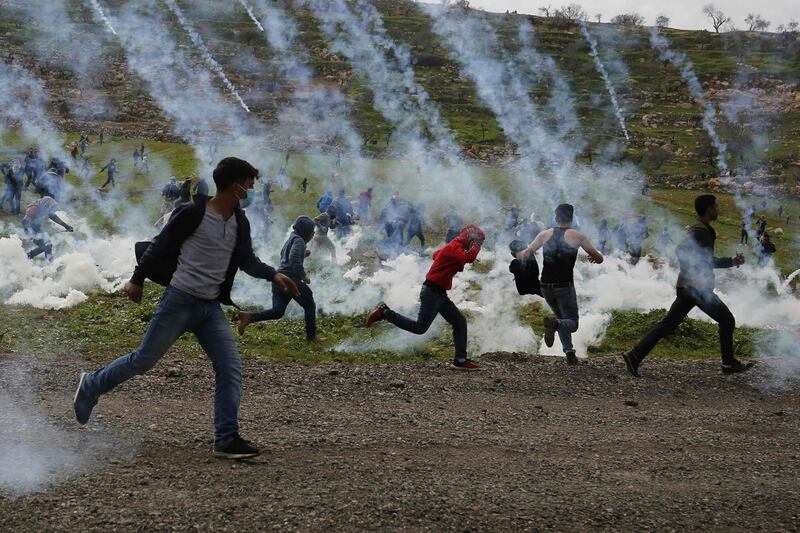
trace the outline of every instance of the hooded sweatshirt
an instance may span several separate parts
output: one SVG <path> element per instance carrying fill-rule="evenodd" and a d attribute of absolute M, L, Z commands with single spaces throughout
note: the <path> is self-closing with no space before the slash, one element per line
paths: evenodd
<path fill-rule="evenodd" d="M 426 276 L 426 281 L 446 290 L 452 289 L 452 279 L 457 272 L 462 272 L 465 264 L 474 262 L 481 249 L 481 244 L 486 235 L 475 225 L 466 225 L 455 239 L 433 254 L 433 262 Z"/>
<path fill-rule="evenodd" d="M 292 227 L 293 231 L 283 246 L 281 253 L 281 257 L 278 272 L 286 275 L 298 282 L 307 276 L 303 266 L 307 242 L 313 237 L 315 224 L 314 220 L 307 216 L 299 216 Z"/>

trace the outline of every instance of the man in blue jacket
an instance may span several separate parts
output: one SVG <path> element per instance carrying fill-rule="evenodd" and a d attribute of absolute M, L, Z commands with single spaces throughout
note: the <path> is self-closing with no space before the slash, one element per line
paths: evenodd
<path fill-rule="evenodd" d="M 254 254 L 250 237 L 250 227 L 243 210 L 252 200 L 254 183 L 259 172 L 246 161 L 232 157 L 221 160 L 212 174 L 218 193 L 206 203 L 188 203 L 175 210 L 164 228 L 146 248 L 125 289 L 130 299 L 138 304 L 141 300 L 145 277 L 167 286 L 143 340 L 136 349 L 94 372 L 81 374 L 73 403 L 78 423 L 87 423 L 98 398 L 138 374 L 142 374 L 152 368 L 183 332 L 192 331 L 212 362 L 215 374 L 214 419 L 215 427 L 214 456 L 237 459 L 257 456 L 260 450 L 239 436 L 238 415 L 241 387 L 241 362 L 231 328 L 220 304 L 233 305 L 230 294 L 236 272 L 241 269 L 251 276 L 269 280 L 282 289 L 297 294 L 299 290 L 290 279 L 259 260 Z"/>

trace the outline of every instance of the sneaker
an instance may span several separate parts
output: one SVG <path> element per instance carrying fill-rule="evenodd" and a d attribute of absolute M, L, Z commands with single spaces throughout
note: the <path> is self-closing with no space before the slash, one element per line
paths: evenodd
<path fill-rule="evenodd" d="M 368 316 L 366 322 L 367 327 L 378 321 L 383 320 L 383 316 L 385 312 L 389 309 L 387 305 L 382 301 L 380 301 L 373 310 Z"/>
<path fill-rule="evenodd" d="M 215 443 L 213 454 L 216 457 L 227 459 L 243 459 L 255 457 L 260 454 L 260 450 L 255 446 L 241 437 L 238 433 L 235 433 L 227 445 L 223 447 L 218 447 Z"/>
<path fill-rule="evenodd" d="M 456 370 L 469 371 L 476 371 L 480 369 L 480 365 L 475 362 L 468 359 L 464 361 L 458 361 L 454 360 L 451 364 L 451 368 Z"/>
<path fill-rule="evenodd" d="M 567 351 L 566 353 L 565 351 L 566 361 L 569 366 L 573 366 L 578 365 L 578 359 L 577 359 L 575 351 Z"/>
<path fill-rule="evenodd" d="M 730 364 L 722 364 L 722 374 L 732 374 L 745 372 L 753 367 L 753 362 L 748 362 L 744 363 L 735 359 L 734 362 Z"/>
<path fill-rule="evenodd" d="M 251 314 L 246 312 L 240 312 L 238 318 L 238 331 L 239 335 L 243 335 L 247 327 L 250 323 L 251 319 Z"/>
<path fill-rule="evenodd" d="M 97 396 L 90 391 L 87 381 L 89 373 L 83 372 L 80 376 L 74 396 L 73 403 L 76 419 L 80 425 L 84 425 L 88 422 L 93 409 L 97 402 Z"/>
<path fill-rule="evenodd" d="M 622 356 L 625 362 L 627 370 L 631 375 L 635 377 L 639 377 L 638 368 L 638 363 L 633 353 L 631 352 L 623 352 Z"/>
<path fill-rule="evenodd" d="M 543 320 L 543 324 L 545 328 L 544 339 L 545 343 L 547 347 L 552 347 L 554 343 L 555 338 L 555 334 L 558 328 L 559 324 L 557 319 L 552 317 L 545 317 Z"/>

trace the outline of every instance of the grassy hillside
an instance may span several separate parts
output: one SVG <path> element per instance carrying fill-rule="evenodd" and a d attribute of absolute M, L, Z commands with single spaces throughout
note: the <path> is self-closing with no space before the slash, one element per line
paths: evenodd
<path fill-rule="evenodd" d="M 588 162 L 614 143 L 622 145 L 617 158 L 634 162 L 652 176 L 714 174 L 713 149 L 701 124 L 701 112 L 674 66 L 662 63 L 649 45 L 646 29 L 589 24 L 606 58 L 617 54 L 629 72 L 628 78 L 615 78 L 633 140 L 626 144 L 611 110 L 608 94 L 590 56 L 588 46 L 575 25 L 558 25 L 551 19 L 528 17 L 534 25 L 538 50 L 554 59 L 573 90 L 581 127 L 572 135 L 587 147 L 581 157 Z M 720 135 L 730 148 L 731 166 L 768 175 L 769 180 L 794 186 L 800 176 L 800 99 L 796 83 L 800 76 L 800 44 L 797 35 L 664 30 L 674 49 L 688 55 L 713 105 L 720 107 L 744 94 L 753 96 L 753 112 L 729 120 L 720 112 Z M 64 129 L 89 129 L 102 123 L 121 134 L 169 139 L 169 124 L 147 93 L 147 84 L 128 71 L 123 50 L 95 24 L 83 1 L 69 0 L 73 18 L 81 29 L 97 35 L 104 49 L 91 90 L 81 89 L 75 75 L 64 64 L 73 50 L 36 50 L 35 44 L 50 30 L 32 25 L 11 2 L 0 4 L 0 58 L 20 62 L 44 79 L 52 99 L 50 112 L 61 118 Z M 432 32 L 430 19 L 408 0 L 373 0 L 391 37 L 411 48 L 417 81 L 428 91 L 460 143 L 486 159 L 509 146 L 501 128 L 476 94 L 475 87 L 459 75 L 459 67 Z M 279 74 L 280 59 L 236 2 L 209 1 L 180 3 L 234 83 L 242 89 L 255 113 L 269 123 L 291 99 L 291 87 Z M 380 154 L 392 129 L 372 107 L 372 95 L 365 80 L 353 74 L 346 60 L 330 52 L 313 12 L 292 10 L 300 29 L 299 46 L 307 51 L 318 82 L 341 87 L 354 110 L 352 119 L 366 142 L 366 149 Z M 522 15 L 475 14 L 489 19 L 507 50 L 518 48 L 515 29 Z M 546 81 L 530 88 L 531 97 L 541 104 L 551 91 Z M 174 37 L 192 54 L 190 42 L 172 17 Z M 113 13 L 123 3 L 119 0 L 105 2 Z M 108 107 L 93 106 L 94 98 L 104 98 Z"/>

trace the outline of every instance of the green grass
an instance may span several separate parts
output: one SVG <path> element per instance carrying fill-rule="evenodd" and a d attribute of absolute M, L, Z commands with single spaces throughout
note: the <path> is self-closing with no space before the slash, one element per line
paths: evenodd
<path fill-rule="evenodd" d="M 675 332 L 658 343 L 652 352 L 652 356 L 687 360 L 719 358 L 719 330 L 716 324 L 688 318 L 680 324 Z M 654 310 L 646 313 L 624 310 L 613 311 L 604 337 L 600 343 L 589 347 L 589 354 L 606 354 L 629 350 L 657 323 L 666 315 L 666 310 Z M 755 341 L 761 333 L 756 329 L 738 327 L 734 333 L 734 351 L 737 358 L 748 358 L 755 355 Z"/>

